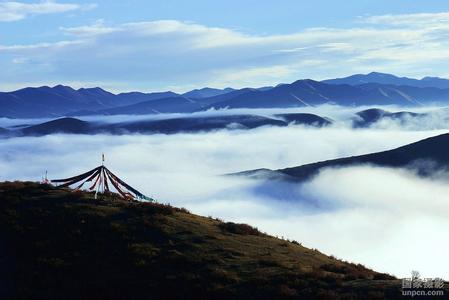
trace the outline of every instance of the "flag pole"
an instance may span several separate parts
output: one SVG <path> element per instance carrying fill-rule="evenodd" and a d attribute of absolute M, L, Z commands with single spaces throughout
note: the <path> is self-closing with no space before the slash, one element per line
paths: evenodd
<path fill-rule="evenodd" d="M 105 175 L 104 168 L 105 156 L 103 152 L 102 154 L 102 169 L 100 174 L 101 176 L 101 188 L 102 194 L 104 194 L 105 188 Z"/>

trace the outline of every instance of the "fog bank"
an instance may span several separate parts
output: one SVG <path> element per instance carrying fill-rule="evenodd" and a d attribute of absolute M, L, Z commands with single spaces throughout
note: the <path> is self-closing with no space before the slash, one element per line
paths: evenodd
<path fill-rule="evenodd" d="M 356 130 L 334 127 L 318 129 L 298 126 L 284 128 L 265 127 L 252 130 L 221 131 L 199 134 L 106 136 L 54 135 L 36 138 L 13 138 L 0 140 L 0 180 L 39 180 L 47 169 L 51 179 L 75 175 L 93 168 L 100 164 L 101 153 L 105 153 L 107 167 L 139 190 L 161 202 L 185 207 L 201 215 L 218 217 L 231 221 L 250 223 L 271 234 L 297 240 L 305 245 L 350 261 L 363 263 L 372 268 L 399 276 L 407 276 L 412 269 L 419 270 L 424 276 L 449 278 L 446 254 L 449 250 L 449 244 L 445 238 L 449 225 L 446 215 L 449 210 L 449 189 L 444 176 L 434 180 L 420 178 L 408 171 L 362 166 L 344 169 L 326 170 L 313 180 L 302 185 L 268 183 L 241 178 L 219 176 L 223 174 L 264 167 L 275 169 L 300 165 L 323 160 L 390 149 L 446 132 L 442 130 L 405 130 L 401 128 Z"/>

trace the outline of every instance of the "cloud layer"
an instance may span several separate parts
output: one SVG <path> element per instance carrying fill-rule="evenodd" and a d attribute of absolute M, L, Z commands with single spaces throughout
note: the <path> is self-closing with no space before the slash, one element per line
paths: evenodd
<path fill-rule="evenodd" d="M 38 138 L 18 138 L 3 140 L 0 144 L 0 179 L 39 180 L 47 169 L 51 178 L 68 176 L 80 173 L 99 164 L 101 153 L 106 153 L 107 165 L 114 172 L 143 192 L 163 202 L 186 207 L 196 213 L 218 217 L 233 221 L 250 223 L 269 233 L 300 241 L 306 246 L 317 248 L 329 254 L 352 261 L 363 263 L 378 270 L 405 277 L 411 269 L 417 269 L 424 275 L 449 277 L 446 256 L 449 246 L 444 236 L 449 225 L 444 213 L 449 209 L 447 181 L 444 176 L 434 180 L 419 178 L 412 173 L 399 170 L 362 166 L 346 169 L 326 170 L 312 181 L 302 185 L 277 184 L 218 175 L 232 172 L 263 167 L 276 168 L 299 165 L 322 160 L 389 149 L 442 133 L 447 130 L 404 130 L 400 128 L 351 130 L 345 127 L 335 127 L 319 129 L 292 126 L 287 128 L 261 128 L 250 131 L 221 131 L 204 134 L 157 135 L 147 136 L 78 136 L 56 135 Z"/>

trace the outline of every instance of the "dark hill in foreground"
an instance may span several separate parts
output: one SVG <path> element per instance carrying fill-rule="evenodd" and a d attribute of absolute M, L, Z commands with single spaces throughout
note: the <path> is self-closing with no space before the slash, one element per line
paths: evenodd
<path fill-rule="evenodd" d="M 31 183 L 0 183 L 0 299 L 31 299 L 273 299 L 293 297 L 304 299 L 369 299 L 400 298 L 400 282 L 389 276 L 372 271 L 362 266 L 344 262 L 298 244 L 269 236 L 248 225 L 228 223 L 191 214 L 184 210 L 158 204 L 129 202 L 111 198 L 93 201 L 92 194 L 57 189 L 50 186 Z"/>
<path fill-rule="evenodd" d="M 419 175 L 426 176 L 430 176 L 449 167 L 449 134 L 444 134 L 426 139 L 404 146 L 392 150 L 369 154 L 336 159 L 303 165 L 301 166 L 277 170 L 261 169 L 254 170 L 237 173 L 234 175 L 248 176 L 256 178 L 279 179 L 299 181 L 307 180 L 318 174 L 322 170 L 326 168 L 333 168 L 346 167 L 358 165 L 366 165 L 366 164 L 384 167 L 403 167 L 415 169 Z"/>

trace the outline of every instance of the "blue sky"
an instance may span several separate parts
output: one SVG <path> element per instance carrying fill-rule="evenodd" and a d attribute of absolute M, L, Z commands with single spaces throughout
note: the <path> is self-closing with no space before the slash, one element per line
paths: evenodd
<path fill-rule="evenodd" d="M 139 90 L 144 91 L 167 90 L 183 91 L 202 86 L 226 87 L 263 86 L 305 78 L 321 79 L 374 71 L 389 72 L 404 76 L 419 77 L 427 75 L 449 77 L 449 44 L 446 40 L 449 33 L 449 3 L 445 1 L 384 1 L 334 1 L 326 0 L 304 1 L 293 0 L 275 1 L 207 1 L 203 0 L 185 1 L 172 0 L 160 1 L 129 0 L 125 1 L 59 1 L 0 1 L 0 90 L 11 90 L 25 86 L 65 84 L 75 86 L 100 86 L 115 91 Z"/>

